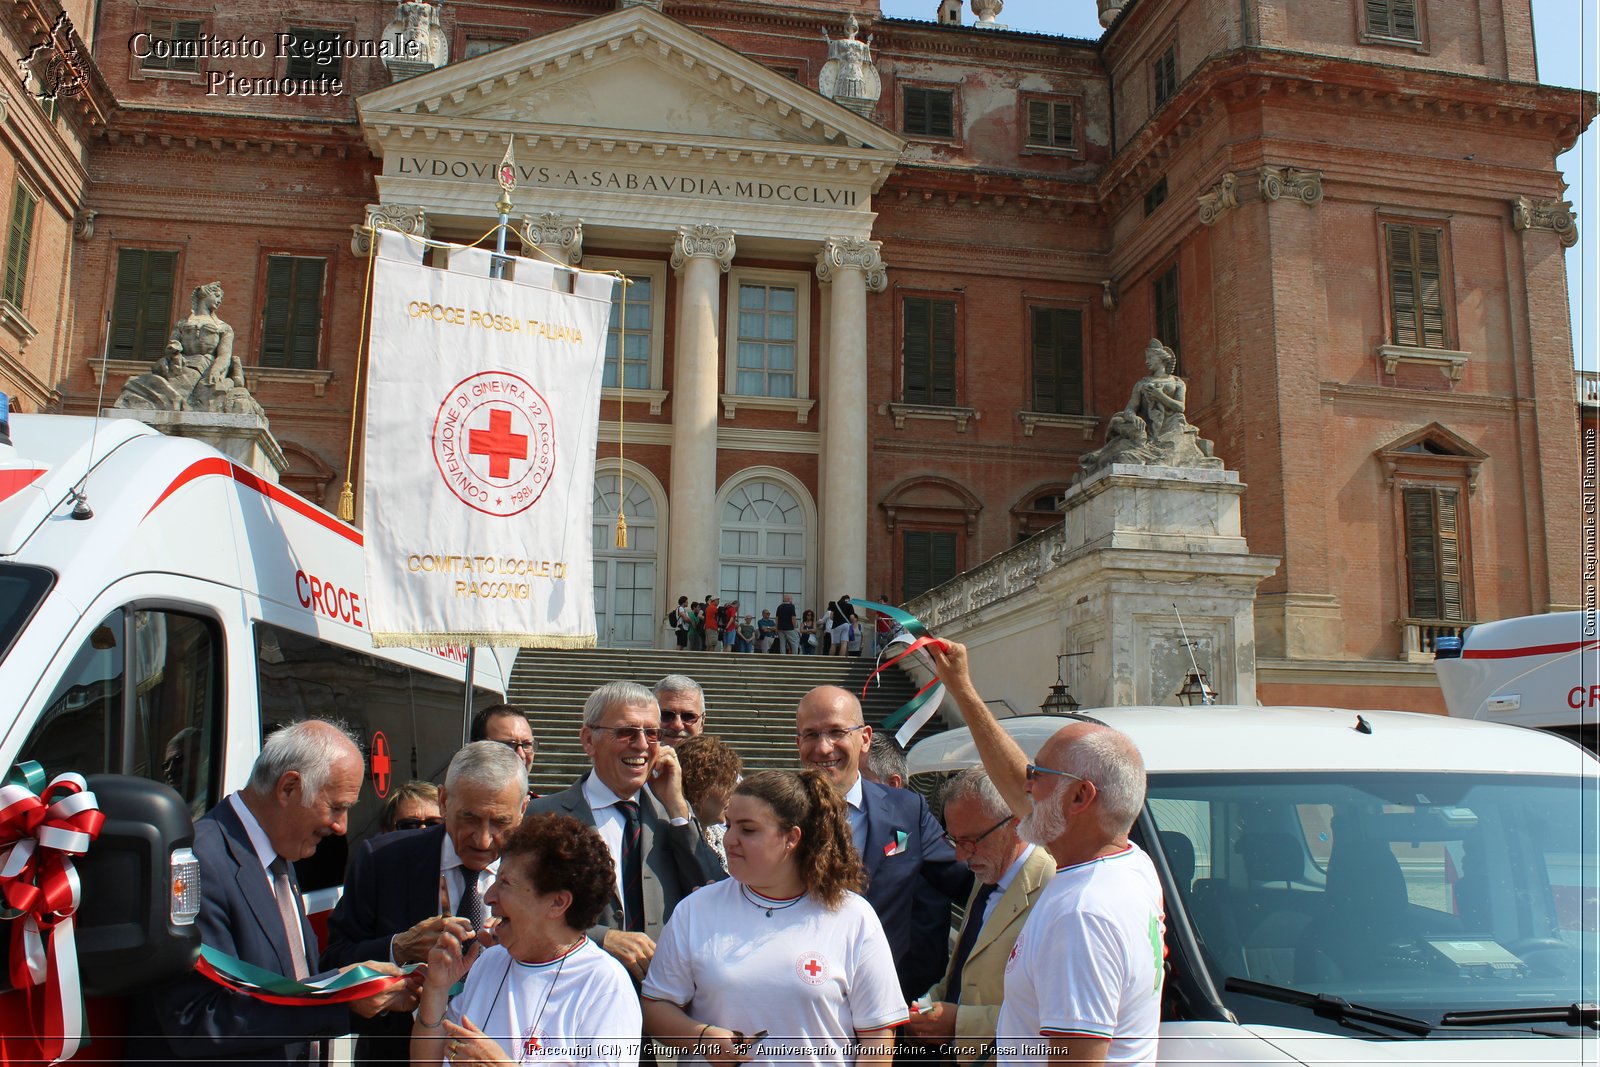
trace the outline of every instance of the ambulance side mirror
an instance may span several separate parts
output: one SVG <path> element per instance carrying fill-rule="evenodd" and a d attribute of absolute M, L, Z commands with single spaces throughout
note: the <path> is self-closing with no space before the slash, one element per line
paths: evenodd
<path fill-rule="evenodd" d="M 107 819 L 96 842 L 75 863 L 82 885 L 82 899 L 76 918 L 76 938 L 84 993 L 93 996 L 122 996 L 190 972 L 198 955 L 201 937 L 193 921 L 199 902 L 199 871 L 188 855 L 195 836 L 190 810 L 178 793 L 163 783 L 136 776 L 97 773 L 87 779 Z"/>

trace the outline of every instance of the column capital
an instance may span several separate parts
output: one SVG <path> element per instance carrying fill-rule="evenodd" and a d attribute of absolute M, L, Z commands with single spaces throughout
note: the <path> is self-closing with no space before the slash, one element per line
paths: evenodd
<path fill-rule="evenodd" d="M 838 270 L 848 268 L 863 272 L 868 290 L 882 293 L 887 287 L 886 266 L 881 257 L 881 242 L 857 237 L 829 237 L 824 240 L 822 250 L 817 256 L 817 278 L 824 283 L 832 282 Z"/>
<path fill-rule="evenodd" d="M 352 225 L 352 252 L 363 259 L 370 254 L 370 240 L 367 228 L 369 222 L 374 229 L 388 229 L 415 236 L 428 237 L 431 229 L 424 208 L 419 205 L 385 204 L 367 205 L 363 223 Z"/>
<path fill-rule="evenodd" d="M 581 219 L 573 216 L 565 216 L 552 212 L 547 212 L 537 217 L 523 216 L 517 233 L 526 244 L 536 246 L 553 257 L 570 265 L 576 265 L 582 261 L 583 229 Z"/>
<path fill-rule="evenodd" d="M 735 234 L 733 230 L 709 224 L 679 227 L 674 241 L 670 264 L 674 271 L 682 271 L 690 258 L 703 257 L 715 260 L 724 274 L 730 270 L 736 250 Z"/>
<path fill-rule="evenodd" d="M 1578 242 L 1578 233 L 1575 220 L 1576 215 L 1570 202 L 1557 199 L 1538 199 L 1519 195 L 1512 203 L 1514 229 L 1518 232 L 1539 229 L 1553 231 L 1563 247 L 1571 247 Z"/>

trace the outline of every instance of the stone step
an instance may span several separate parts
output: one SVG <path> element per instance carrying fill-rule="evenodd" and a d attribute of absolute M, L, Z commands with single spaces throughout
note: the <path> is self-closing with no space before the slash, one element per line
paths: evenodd
<path fill-rule="evenodd" d="M 534 791 L 544 794 L 566 788 L 590 766 L 579 739 L 582 704 L 593 690 L 609 680 L 628 679 L 650 686 L 668 673 L 686 674 L 701 684 L 706 694 L 708 730 L 737 748 L 748 770 L 795 767 L 794 710 L 805 693 L 817 685 L 834 684 L 859 694 L 876 665 L 871 658 L 802 656 L 619 649 L 527 650 L 519 653 L 509 684 L 509 700 L 529 710 L 539 748 L 533 774 Z M 862 703 L 867 722 L 878 723 L 914 696 L 914 688 L 896 667 L 881 673 Z"/>

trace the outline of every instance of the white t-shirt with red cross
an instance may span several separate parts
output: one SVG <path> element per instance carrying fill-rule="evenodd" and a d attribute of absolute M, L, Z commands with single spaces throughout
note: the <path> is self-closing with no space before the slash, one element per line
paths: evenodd
<path fill-rule="evenodd" d="M 876 913 L 861 896 L 848 892 L 838 910 L 828 910 L 807 895 L 791 902 L 763 898 L 729 878 L 698 890 L 679 904 L 664 930 L 641 990 L 645 997 L 678 1005 L 696 1020 L 750 1035 L 766 1029 L 769 1036 L 753 1049 L 751 1064 L 849 1065 L 855 1061 L 856 1032 L 904 1024 L 907 1014 L 891 952 Z M 679 1059 L 681 1064 L 701 1064 L 706 1061 L 692 1053 Z"/>
<path fill-rule="evenodd" d="M 1132 843 L 1123 851 L 1080 864 L 1059 868 L 1031 911 L 1006 965 L 1004 996 L 997 1028 L 997 1062 L 1002 1065 L 1038 1064 L 1048 1060 L 1041 1039 L 1079 1036 L 1109 1040 L 1108 1064 L 1154 1064 L 1156 1059 L 1163 967 L 1164 906 L 1159 881 L 1149 857 Z"/>
<path fill-rule="evenodd" d="M 638 1067 L 643 1015 L 628 973 L 619 962 L 584 936 L 573 949 L 552 961 L 530 964 L 518 962 L 500 945 L 488 950 L 473 964 L 461 993 L 450 1001 L 445 1017 L 459 1024 L 464 1017 L 500 1045 L 514 1063 L 554 1067 L 594 1067 L 601 1064 Z"/>

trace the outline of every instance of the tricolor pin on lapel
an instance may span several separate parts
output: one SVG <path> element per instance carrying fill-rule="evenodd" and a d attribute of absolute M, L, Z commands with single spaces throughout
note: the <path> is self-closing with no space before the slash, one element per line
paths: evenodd
<path fill-rule="evenodd" d="M 885 857 L 897 855 L 906 851 L 908 837 L 906 832 L 897 830 L 893 841 L 886 843 L 883 850 Z"/>

